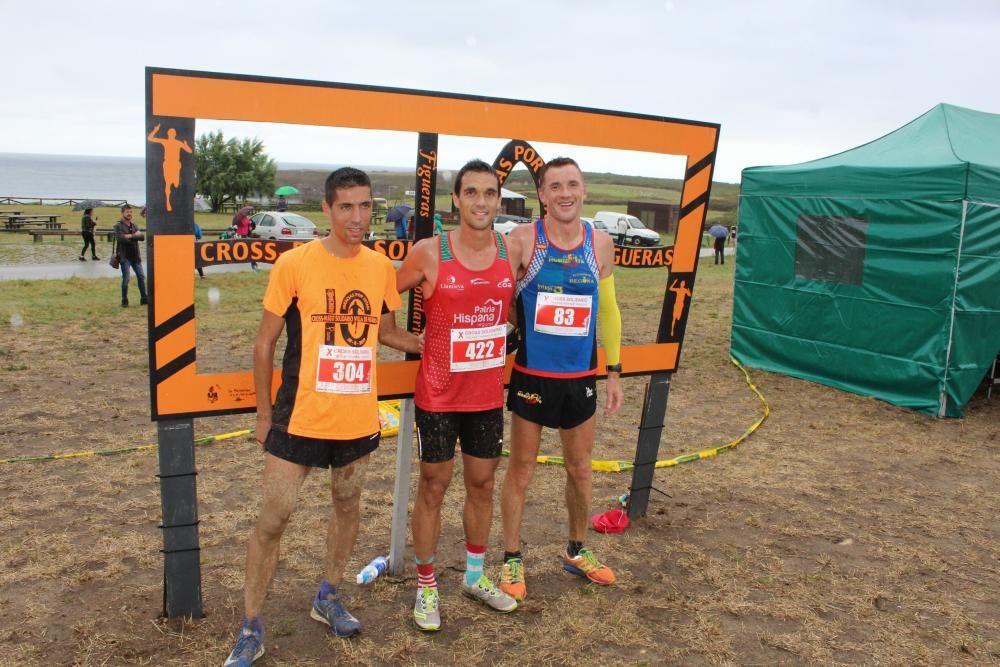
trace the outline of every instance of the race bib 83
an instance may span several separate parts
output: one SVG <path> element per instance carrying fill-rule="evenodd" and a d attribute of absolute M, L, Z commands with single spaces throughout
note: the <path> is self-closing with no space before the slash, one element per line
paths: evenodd
<path fill-rule="evenodd" d="M 540 292 L 537 296 L 535 312 L 534 331 L 563 336 L 586 336 L 589 332 L 593 303 L 592 295 L 575 295 Z"/>

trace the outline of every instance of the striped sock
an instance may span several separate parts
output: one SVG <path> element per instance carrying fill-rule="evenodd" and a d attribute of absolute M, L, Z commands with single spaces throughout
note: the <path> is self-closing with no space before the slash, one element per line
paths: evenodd
<path fill-rule="evenodd" d="M 468 585 L 472 586 L 478 582 L 483 573 L 483 565 L 485 558 L 485 546 L 473 545 L 466 542 L 467 552 L 466 569 L 464 578 L 464 582 Z"/>
<path fill-rule="evenodd" d="M 437 588 L 437 584 L 433 564 L 434 560 L 432 556 L 427 562 L 423 562 L 419 559 L 415 559 L 418 578 L 418 587 L 428 587 Z"/>

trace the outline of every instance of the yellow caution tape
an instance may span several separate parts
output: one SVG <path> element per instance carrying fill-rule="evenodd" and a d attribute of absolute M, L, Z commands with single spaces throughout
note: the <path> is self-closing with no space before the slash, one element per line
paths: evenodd
<path fill-rule="evenodd" d="M 95 456 L 110 456 L 157 449 L 158 444 L 148 444 L 140 446 L 111 449 L 42 455 L 17 457 L 5 459 L 0 459 L 0 464 L 31 462 L 39 462 Z M 201 445 L 251 434 L 254 429 L 243 429 L 237 431 L 194 439 L 194 445 Z"/>
<path fill-rule="evenodd" d="M 754 433 L 768 417 L 770 413 L 770 408 L 768 402 L 752 381 L 747 370 L 730 356 L 731 363 L 741 370 L 749 387 L 759 399 L 763 405 L 763 415 L 758 419 L 739 436 L 726 444 L 692 453 L 681 455 L 668 460 L 658 460 L 655 464 L 655 468 L 665 468 L 716 456 L 736 447 Z M 634 462 L 619 460 L 593 460 L 591 464 L 594 471 L 607 472 L 624 472 L 634 469 Z M 564 465 L 564 458 L 559 456 L 547 456 L 541 455 L 536 457 L 537 463 L 545 465 Z M 510 453 L 505 449 L 503 453 L 506 457 Z"/>
<path fill-rule="evenodd" d="M 730 361 L 743 372 L 748 385 L 764 405 L 763 415 L 758 419 L 737 438 L 723 445 L 665 460 L 656 461 L 655 468 L 664 468 L 715 456 L 736 447 L 754 433 L 770 414 L 770 408 L 768 402 L 752 381 L 746 369 L 730 356 Z M 102 450 L 74 452 L 0 459 L 0 465 L 4 464 L 30 462 L 41 462 L 95 456 L 106 456 L 126 454 L 156 449 L 159 445 L 153 444 L 139 446 Z M 399 400 L 378 402 L 381 437 L 390 437 L 398 434 L 400 418 Z M 592 460 L 592 470 L 604 472 L 621 472 L 632 470 L 634 466 L 633 462 L 618 460 Z M 251 434 L 254 429 L 243 429 L 231 432 L 199 438 L 194 441 L 194 445 L 201 445 Z M 550 465 L 564 465 L 564 457 L 552 456 L 539 456 L 535 458 L 539 464 Z M 509 452 L 504 450 L 503 455 L 508 456 Z"/>
<path fill-rule="evenodd" d="M 8 458 L 0 460 L 0 465 L 14 463 L 41 462 L 96 456 L 106 456 L 119 455 L 154 450 L 158 447 L 157 443 L 138 446 L 101 450 L 73 452 Z M 399 428 L 399 400 L 379 401 L 379 411 L 380 431 L 383 438 L 397 435 Z M 199 438 L 194 441 L 194 445 L 201 445 L 251 434 L 255 429 L 243 429 L 238 431 Z"/>

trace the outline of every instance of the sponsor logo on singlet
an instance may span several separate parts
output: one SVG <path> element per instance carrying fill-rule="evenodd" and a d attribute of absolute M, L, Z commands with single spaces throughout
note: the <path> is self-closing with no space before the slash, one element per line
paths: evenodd
<path fill-rule="evenodd" d="M 463 283 L 459 283 L 454 275 L 449 275 L 446 280 L 445 283 L 440 285 L 438 289 L 452 290 L 456 290 L 460 291 L 464 290 L 465 286 Z"/>
<path fill-rule="evenodd" d="M 475 306 L 472 312 L 458 313 L 454 313 L 453 325 L 459 325 L 477 327 L 482 327 L 496 325 L 501 323 L 502 309 L 502 304 L 500 300 L 494 299 L 488 299 L 483 304 Z"/>
<path fill-rule="evenodd" d="M 314 322 L 323 322 L 326 328 L 325 341 L 327 345 L 335 344 L 335 331 L 338 326 L 342 338 L 347 345 L 354 347 L 361 347 L 366 344 L 370 326 L 378 324 L 378 318 L 372 314 L 370 301 L 365 293 L 358 290 L 351 290 L 345 295 L 338 308 L 335 289 L 326 289 L 327 309 L 325 313 L 313 314 L 309 318 Z"/>
<path fill-rule="evenodd" d="M 519 390 L 516 395 L 525 402 L 532 405 L 538 405 L 542 404 L 542 400 L 541 396 L 537 393 L 531 393 Z"/>

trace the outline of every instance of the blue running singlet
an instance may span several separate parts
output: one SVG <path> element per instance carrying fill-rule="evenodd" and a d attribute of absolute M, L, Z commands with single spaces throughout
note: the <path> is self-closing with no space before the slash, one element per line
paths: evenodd
<path fill-rule="evenodd" d="M 598 282 L 600 274 L 593 244 L 593 231 L 589 225 L 583 225 L 583 241 L 574 249 L 561 249 L 548 240 L 543 219 L 535 221 L 535 242 L 532 256 L 524 276 L 517 284 L 515 289 L 520 345 L 515 357 L 514 367 L 524 373 L 547 377 L 568 378 L 589 376 L 596 374 L 596 316 L 598 309 Z"/>

